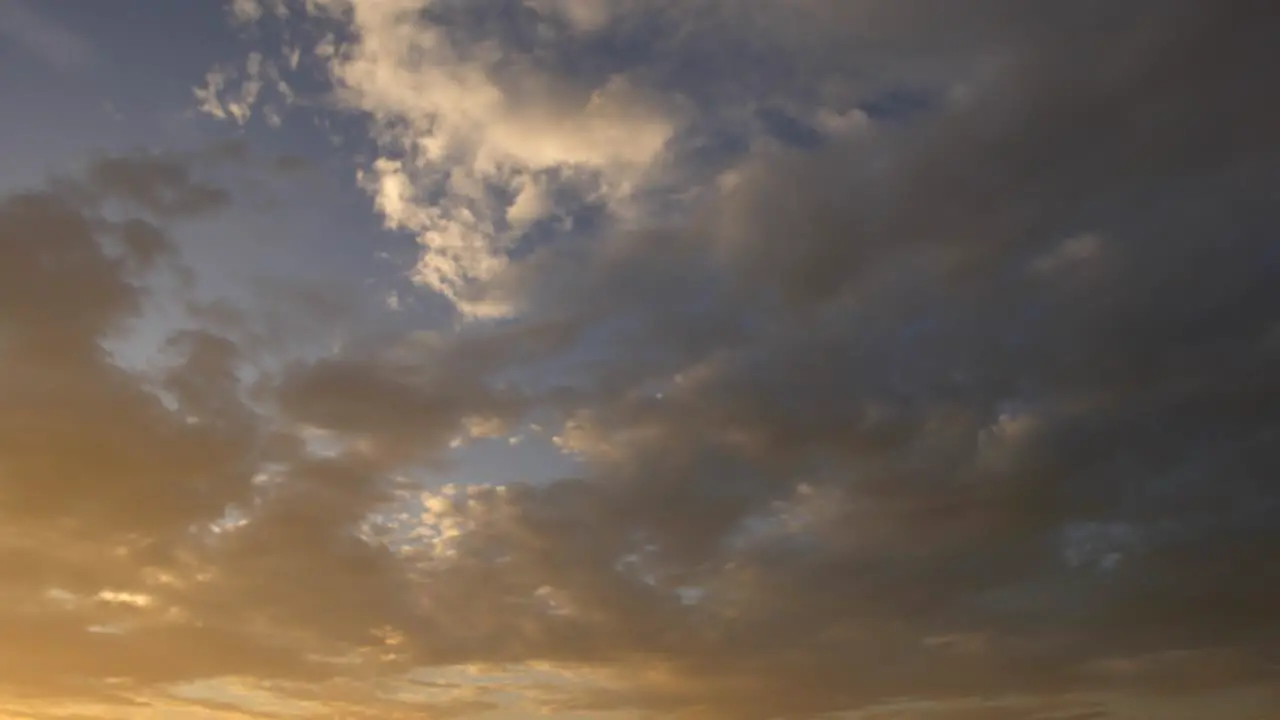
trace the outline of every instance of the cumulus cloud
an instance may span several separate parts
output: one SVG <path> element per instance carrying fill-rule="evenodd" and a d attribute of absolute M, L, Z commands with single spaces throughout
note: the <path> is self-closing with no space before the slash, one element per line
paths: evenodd
<path fill-rule="evenodd" d="M 508 314 L 501 303 L 489 302 L 475 287 L 501 273 L 531 224 L 557 211 L 542 184 L 554 176 L 579 180 L 584 201 L 594 196 L 606 204 L 625 201 L 633 194 L 678 127 L 678 108 L 622 73 L 596 78 L 571 78 L 549 71 L 537 53 L 516 53 L 491 44 L 493 39 L 467 37 L 468 9 L 462 4 L 360 3 L 349 6 L 351 40 L 329 67 L 343 101 L 371 117 L 384 155 L 371 166 L 366 182 L 388 226 L 414 233 L 423 249 L 414 275 L 422 284 L 453 299 L 466 314 L 478 315 Z M 595 20 L 581 7 L 571 16 L 577 25 Z"/>
<path fill-rule="evenodd" d="M 306 46 L 301 66 L 317 69 L 331 84 L 335 103 L 368 119 L 379 152 L 361 176 L 387 226 L 414 235 L 423 249 L 412 275 L 421 286 L 445 295 L 467 316 L 504 316 L 516 311 L 511 298 L 488 287 L 516 256 L 543 242 L 546 221 L 563 231 L 583 209 L 598 209 L 617 218 L 631 218 L 645 206 L 644 195 L 659 184 L 660 168 L 670 163 L 668 148 L 689 123 L 689 98 L 657 88 L 643 72 L 585 66 L 566 73 L 567 64 L 587 62 L 584 32 L 602 31 L 614 16 L 630 17 L 633 9 L 592 2 L 545 3 L 359 2 L 336 0 L 296 6 L 310 24 L 312 42 Z M 217 69 L 196 95 L 207 113 L 244 122 L 260 86 L 254 80 L 233 84 Z M 533 44 L 526 47 L 515 40 L 526 35 Z M 225 94 L 239 101 L 217 102 Z"/>
<path fill-rule="evenodd" d="M 1275 717 L 1280 535 L 1277 247 L 1280 102 L 1257 89 L 1276 60 L 1277 11 L 1267 2 L 1050 3 L 796 2 L 584 3 L 312 0 L 276 12 L 237 2 L 237 20 L 297 22 L 320 38 L 307 61 L 330 77 L 338 106 L 366 114 L 376 154 L 361 175 L 383 220 L 420 238 L 416 276 L 467 315 L 502 319 L 351 344 L 323 357 L 264 365 L 239 337 L 200 314 L 164 343 L 164 369 L 147 375 L 125 368 L 104 348 L 137 321 L 156 277 L 178 266 L 171 227 L 225 207 L 235 195 L 202 180 L 189 155 L 106 158 L 75 177 L 0 203 L 0 520 L 1 633 L 0 678 L 15 695 L 104 703 L 169 702 L 184 684 L 233 677 L 330 714 L 637 713 L 676 718 L 1020 718 Z M 571 476 L 421 487 L 410 476 L 447 463 L 454 445 L 538 426 L 576 462 Z M 637 43 L 593 56 L 572 53 L 604 38 Z M 787 58 L 783 66 L 743 79 L 752 59 Z M 587 205 L 608 218 L 584 230 Z"/>
<path fill-rule="evenodd" d="M 94 686 L 112 675 L 147 680 L 218 666 L 220 660 L 196 649 L 182 662 L 165 662 L 157 652 L 169 642 L 199 645 L 198 637 L 223 638 L 223 654 L 262 649 L 235 633 L 168 623 L 161 608 L 147 604 L 102 602 L 103 590 L 145 594 L 147 576 L 168 578 L 182 539 L 192 527 L 219 519 L 229 504 L 249 497 L 256 432 L 229 403 L 233 389 L 222 383 L 230 357 L 193 350 L 170 371 L 183 404 L 172 410 L 140 377 L 115 364 L 102 343 L 140 313 L 146 290 L 139 283 L 157 253 L 173 251 L 162 229 L 146 225 L 153 242 L 140 245 L 113 231 L 95 211 L 56 191 L 36 191 L 6 198 L 0 213 L 4 276 L 0 313 L 5 331 L 6 368 L 0 414 L 3 436 L 0 466 L 5 522 L 4 551 L 6 648 L 2 661 L 6 685 L 23 692 L 41 689 L 94 692 Z M 97 163 L 89 173 L 91 187 L 172 214 L 179 208 L 201 211 L 207 192 L 171 184 L 174 166 L 139 157 Z M 93 625 L 132 624 L 139 614 L 153 621 L 128 635 L 134 668 L 119 667 L 120 635 L 86 629 Z M 49 612 L 51 603 L 67 606 L 65 612 Z"/>

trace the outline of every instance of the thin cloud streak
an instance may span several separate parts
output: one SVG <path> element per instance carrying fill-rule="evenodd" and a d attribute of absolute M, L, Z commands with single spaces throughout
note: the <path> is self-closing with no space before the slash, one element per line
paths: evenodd
<path fill-rule="evenodd" d="M 74 70 L 86 67 L 95 61 L 97 55 L 90 42 L 67 28 L 42 15 L 25 0 L 0 0 L 0 34 L 11 43 L 20 46 L 33 55 L 59 70 Z"/>

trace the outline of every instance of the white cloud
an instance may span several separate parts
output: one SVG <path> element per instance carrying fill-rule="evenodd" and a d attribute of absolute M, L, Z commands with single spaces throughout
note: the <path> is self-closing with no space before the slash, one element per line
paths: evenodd
<path fill-rule="evenodd" d="M 346 103 L 375 119 L 384 156 L 371 167 L 369 187 L 389 227 L 415 233 L 423 250 L 415 275 L 420 283 L 453 299 L 466 315 L 506 315 L 511 309 L 504 303 L 488 300 L 476 289 L 506 268 L 508 255 L 530 224 L 555 212 L 544 171 L 561 169 L 589 177 L 604 199 L 618 202 L 633 193 L 676 129 L 678 118 L 673 108 L 625 76 L 615 76 L 594 87 L 540 69 L 533 61 L 485 42 L 462 42 L 445 27 L 416 18 L 425 3 L 402 0 L 369 0 L 351 3 L 353 29 L 358 39 L 333 59 L 331 70 Z"/>
<path fill-rule="evenodd" d="M 549 214 L 553 209 L 553 202 L 546 182 L 539 177 L 531 176 L 523 179 L 517 194 L 511 204 L 507 209 L 507 220 L 515 229 L 522 229 L 539 219 Z"/>
<path fill-rule="evenodd" d="M 538 48 L 517 52 L 491 37 L 484 27 L 477 38 L 424 11 L 448 10 L 449 3 L 432 0 L 311 0 L 302 6 L 311 17 L 347 23 L 335 34 L 323 33 L 303 52 L 326 69 L 338 104 L 370 119 L 379 154 L 360 175 L 387 227 L 414 234 L 422 249 L 412 276 L 417 283 L 450 298 L 466 316 L 503 316 L 513 312 L 511 303 L 484 288 L 509 266 L 509 254 L 538 220 L 563 214 L 556 200 L 568 197 L 621 209 L 639 192 L 682 121 L 681 104 L 650 90 L 626 73 L 581 80 L 547 68 L 542 56 L 560 40 L 553 29 L 538 33 Z M 252 57 L 242 73 L 215 70 L 196 94 L 201 111 L 244 125 L 266 82 L 277 79 L 277 64 Z M 539 14 L 564 18 L 566 33 L 598 29 L 612 17 L 608 2 L 533 2 Z M 261 5 L 233 6 L 234 17 L 251 22 L 264 16 Z M 282 49 L 282 67 L 297 67 L 297 45 Z"/>
<path fill-rule="evenodd" d="M 692 207 L 707 191 L 732 184 L 723 171 L 789 143 L 756 117 L 760 106 L 783 107 L 795 123 L 829 139 L 863 135 L 873 123 L 838 87 L 827 58 L 833 39 L 822 35 L 816 47 L 795 47 L 762 30 L 778 25 L 776 13 L 721 0 L 645 3 L 628 0 L 295 0 L 277 11 L 276 4 L 250 3 L 235 17 L 264 22 L 284 18 L 283 43 L 256 75 L 249 67 L 231 77 L 215 73 L 196 96 L 207 113 L 244 124 L 255 101 L 281 95 L 283 104 L 342 110 L 368 121 L 373 154 L 360 157 L 360 178 L 386 228 L 414 235 L 421 250 L 409 276 L 415 284 L 448 298 L 464 317 L 508 317 L 526 311 L 533 286 L 523 250 L 577 242 L 600 215 L 610 226 L 630 226 L 659 214 L 669 220 Z M 327 91 L 296 101 L 277 73 L 319 73 Z M 727 61 L 740 51 L 754 57 L 777 53 L 779 72 L 726 73 Z M 782 59 L 810 53 L 816 70 L 801 79 L 788 74 Z M 631 42 L 648 44 L 654 55 L 612 54 L 601 46 L 628 47 Z M 269 124 L 280 124 L 281 114 L 270 106 L 260 110 Z M 666 28 L 660 38 L 650 37 L 651 27 Z M 593 223 L 576 222 L 589 212 Z"/>
<path fill-rule="evenodd" d="M 601 29 L 607 25 L 613 13 L 610 0 L 525 0 L 526 5 L 545 15 L 558 16 L 570 25 L 576 31 L 589 32 Z"/>
<path fill-rule="evenodd" d="M 256 0 L 233 0 L 229 10 L 234 20 L 243 23 L 250 23 L 255 22 L 261 18 L 264 11 L 262 5 Z"/>
<path fill-rule="evenodd" d="M 197 102 L 197 110 L 220 120 L 230 120 L 242 126 L 248 122 L 259 105 L 264 89 L 269 88 L 279 95 L 286 104 L 293 100 L 291 87 L 280 77 L 278 66 L 255 50 L 247 56 L 242 70 L 228 67 L 217 67 L 206 73 L 204 85 L 192 89 Z M 261 108 L 262 114 L 270 125 L 279 126 L 281 110 L 275 102 L 263 104 Z"/>
<path fill-rule="evenodd" d="M 288 9 L 285 0 L 232 0 L 229 11 L 234 22 L 242 24 L 248 24 L 256 22 L 268 13 L 280 18 L 287 17 Z"/>

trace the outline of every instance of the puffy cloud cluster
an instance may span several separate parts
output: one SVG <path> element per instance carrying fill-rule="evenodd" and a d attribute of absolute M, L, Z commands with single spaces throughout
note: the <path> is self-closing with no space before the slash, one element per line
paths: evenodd
<path fill-rule="evenodd" d="M 624 71 L 563 73 L 556 43 L 599 28 L 611 15 L 604 3 L 426 2 L 324 0 L 320 2 L 273 4 L 274 13 L 252 2 L 233 5 L 234 17 L 249 22 L 293 12 L 309 21 L 306 34 L 280 52 L 287 64 L 315 70 L 332 83 L 334 103 L 368 116 L 379 156 L 364 170 L 362 180 L 388 227 L 414 234 L 423 249 L 413 277 L 422 285 L 446 296 L 467 316 L 505 316 L 515 309 L 490 297 L 483 286 L 506 268 L 511 253 L 537 243 L 539 236 L 571 229 L 583 207 L 626 212 L 681 124 L 681 102 L 653 91 Z M 196 91 L 202 109 L 217 117 L 233 116 L 242 125 L 250 116 L 262 86 L 260 67 L 278 81 L 276 62 L 251 53 L 244 83 L 219 70 L 210 74 L 209 86 Z M 507 45 L 528 35 L 529 48 Z M 293 91 L 283 82 L 287 102 Z"/>
<path fill-rule="evenodd" d="M 369 112 L 383 157 L 369 177 L 387 220 L 423 236 L 423 277 L 473 315 L 519 306 L 517 316 L 253 372 L 256 358 L 237 337 L 196 323 L 166 344 L 172 362 L 156 375 L 127 370 L 104 347 L 140 317 L 151 277 L 180 267 L 165 226 L 224 205 L 231 197 L 170 157 L 104 159 L 75 182 L 6 199 L 0 210 L 0 593 L 0 687 L 15 695 L 142 703 L 183 702 L 183 684 L 235 676 L 316 711 L 381 717 L 527 711 L 691 718 L 1274 718 L 1280 629 L 1280 441 L 1280 205 L 1280 102 L 1258 89 L 1277 58 L 1277 8 L 1252 0 L 938 4 L 919 2 L 474 3 L 314 1 L 278 12 L 318 11 L 339 27 L 328 62 L 343 102 Z M 772 81 L 814 73 L 815 82 L 762 94 L 754 77 L 676 102 L 663 73 L 579 73 L 541 39 L 629 37 L 667 22 L 687 33 L 650 41 L 696 72 L 726 58 L 792 57 Z M 576 476 L 424 491 L 401 479 L 412 468 L 443 462 L 457 438 L 486 435 L 536 422 L 579 461 Z M 701 177 L 710 184 L 670 219 L 641 214 L 586 238 L 568 237 L 518 253 L 512 214 L 539 219 L 558 206 L 523 191 L 572 176 L 617 208 L 647 183 Z M 727 175 L 663 162 L 718 97 L 733 114 L 748 95 L 776 137 L 755 141 Z M 809 92 L 811 114 L 764 112 L 778 96 L 796 104 Z M 803 140 L 822 118 L 844 131 Z M 236 2 L 246 21 L 270 14 Z"/>
<path fill-rule="evenodd" d="M 78 178 L 5 198 L 0 208 L 0 323 L 5 370 L 0 386 L 0 511 L 5 524 L 0 547 L 5 645 L 0 656 L 5 693 L 121 699 L 148 687 L 225 675 L 316 679 L 335 674 L 312 657 L 337 657 L 369 643 L 369 631 L 391 618 L 391 586 L 399 582 L 389 550 L 378 551 L 352 534 L 371 509 L 393 492 L 385 458 L 376 448 L 334 453 L 309 452 L 288 407 L 315 372 L 310 368 L 292 369 L 286 379 L 257 378 L 278 389 L 255 401 L 248 385 L 251 354 L 232 336 L 196 325 L 177 330 L 160 343 L 155 367 L 129 367 L 112 348 L 142 321 L 165 275 L 188 276 L 165 226 L 215 210 L 230 201 L 227 191 L 197 178 L 195 158 L 175 156 L 103 157 Z M 308 391 L 307 408 L 344 397 L 341 389 L 324 386 Z M 388 591 L 387 604 L 377 605 L 363 594 L 382 583 Z M 346 561 L 356 577 L 333 572 Z"/>

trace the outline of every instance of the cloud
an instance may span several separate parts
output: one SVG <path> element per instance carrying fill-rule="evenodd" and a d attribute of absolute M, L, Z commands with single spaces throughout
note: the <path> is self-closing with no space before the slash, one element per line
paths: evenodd
<path fill-rule="evenodd" d="M 582 32 L 603 29 L 614 14 L 601 4 L 486 2 L 484 12 L 467 3 L 323 2 L 297 6 L 310 23 L 301 67 L 310 68 L 331 84 L 334 100 L 370 123 L 379 156 L 365 168 L 361 179 L 388 227 L 413 234 L 423 249 L 412 277 L 422 286 L 445 295 L 467 316 L 504 316 L 518 311 L 515 300 L 487 287 L 514 259 L 572 226 L 581 212 L 594 209 L 616 219 L 633 217 L 646 207 L 645 196 L 658 186 L 672 144 L 688 125 L 690 109 L 687 98 L 655 88 L 645 73 L 628 70 L 564 72 L 561 67 L 585 61 Z M 208 88 L 196 90 L 202 106 L 214 116 L 229 117 L 226 104 L 209 100 L 226 94 L 248 100 L 234 119 L 242 123 L 258 87 L 250 82 L 238 90 L 220 69 L 213 71 Z M 510 33 L 529 34 L 537 41 L 527 49 L 508 44 Z M 620 17 L 633 15 L 629 8 L 618 8 Z"/>
<path fill-rule="evenodd" d="M 24 0 L 3 0 L 0 4 L 0 34 L 57 69 L 75 69 L 84 67 L 92 63 L 97 55 L 90 43 L 67 28 L 38 13 Z"/>
<path fill-rule="evenodd" d="M 420 15 L 413 4 L 363 3 L 350 7 L 352 40 L 332 62 L 330 70 L 343 101 L 371 117 L 384 155 L 372 165 L 366 183 L 389 227 L 414 233 L 423 249 L 414 275 L 422 284 L 455 300 L 467 315 L 507 314 L 507 310 L 474 295 L 476 286 L 500 273 L 530 224 L 553 213 L 545 191 L 532 190 L 554 174 L 580 178 L 586 192 L 599 195 L 605 203 L 620 202 L 632 194 L 677 128 L 678 111 L 622 73 L 595 79 L 573 79 L 548 72 L 537 55 L 506 53 L 465 38 L 467 14 L 449 3 L 431 7 L 439 16 Z"/>
<path fill-rule="evenodd" d="M 1057 248 L 1034 261 L 1031 266 L 1034 271 L 1041 272 L 1048 272 L 1057 268 L 1087 261 L 1101 251 L 1103 244 L 1102 239 L 1095 235 L 1087 233 L 1064 240 Z"/>
<path fill-rule="evenodd" d="M 288 7 L 284 0 L 233 0 L 229 5 L 228 11 L 233 22 L 243 24 L 250 24 L 261 20 L 268 12 L 282 18 L 288 15 Z"/>
<path fill-rule="evenodd" d="M 103 200 L 120 201 L 162 218 L 199 216 L 226 208 L 231 203 L 227 190 L 195 178 L 189 160 L 180 156 L 150 156 L 101 157 L 88 168 L 83 189 Z"/>
<path fill-rule="evenodd" d="M 292 88 L 281 76 L 280 71 L 273 60 L 265 59 L 261 53 L 253 52 L 246 57 L 243 68 L 215 67 L 206 73 L 204 86 L 193 88 L 192 93 L 197 102 L 196 110 L 217 119 L 232 121 L 243 127 L 258 109 L 269 126 L 281 125 L 284 108 L 295 100 Z M 263 97 L 272 97 L 272 101 L 263 101 Z"/>
<path fill-rule="evenodd" d="M 174 622 L 168 602 L 124 603 L 104 601 L 104 590 L 122 597 L 150 597 L 149 585 L 182 582 L 182 546 L 191 528 L 220 519 L 228 505 L 249 498 L 259 432 L 237 403 L 231 370 L 236 354 L 213 337 L 193 336 L 164 377 L 176 407 L 169 406 L 144 378 L 116 364 L 103 344 L 141 313 L 146 291 L 138 281 L 158 269 L 152 260 L 173 250 L 163 229 L 133 221 L 114 225 L 70 197 L 54 191 L 35 191 L 6 198 L 0 206 L 0 247 L 4 256 L 0 319 L 6 329 L 0 451 L 0 494 L 4 499 L 3 572 L 8 600 L 1 622 L 10 641 L 0 659 L 7 687 L 35 693 L 105 692 L 102 683 L 113 676 L 144 684 L 226 671 L 234 656 L 265 669 L 286 667 L 277 653 L 234 630 Z M 87 185 L 102 195 L 124 198 L 165 214 L 204 211 L 208 194 L 203 187 L 187 197 L 175 182 L 186 168 L 144 157 L 103 160 L 90 168 Z M 190 649 L 182 660 L 166 660 L 160 649 L 174 642 Z M 124 635 L 88 629 L 118 624 L 131 629 Z M 145 229 L 147 242 L 137 242 L 136 230 Z"/>
<path fill-rule="evenodd" d="M 414 457 L 428 459 L 443 451 L 458 434 L 470 436 L 491 435 L 506 422 L 518 418 L 524 404 L 520 394 L 481 384 L 466 372 L 453 377 L 423 371 L 412 365 L 352 358 L 347 360 L 327 359 L 292 371 L 276 392 L 283 412 L 298 423 L 368 442 L 367 451 L 401 462 Z"/>
<path fill-rule="evenodd" d="M 500 392 L 428 375 L 397 386 L 396 365 L 355 356 L 297 365 L 254 365 L 262 359 L 238 325 L 195 311 L 158 342 L 149 368 L 127 367 L 110 348 L 141 340 L 134 332 L 164 282 L 190 274 L 169 234 L 172 227 L 227 207 L 232 194 L 219 186 L 194 179 L 206 153 L 98 157 L 79 174 L 0 200 L 0 314 L 6 370 L 0 382 L 0 519 L 0 570 L 5 608 L 0 625 L 9 641 L 0 653 L 4 692 L 37 712 L 53 700 L 125 705 L 157 702 L 173 685 L 236 676 L 315 687 L 347 675 L 354 657 L 358 673 L 406 671 L 404 661 L 388 656 L 387 628 L 407 627 L 421 612 L 413 566 L 379 538 L 375 512 L 404 496 L 404 485 L 392 474 L 407 463 L 435 457 L 459 431 L 486 432 L 520 405 Z M 401 713 L 426 707 L 452 713 L 489 707 L 482 697 L 404 705 L 370 695 L 361 712 Z M 404 430 L 378 411 L 416 389 L 420 399 L 402 403 Z M 313 448 L 312 428 L 336 433 L 337 444 Z M 174 646 L 183 648 L 182 658 L 167 658 Z"/>
<path fill-rule="evenodd" d="M 1204 716 L 1274 716 L 1280 507 L 1276 365 L 1278 103 L 1256 90 L 1276 58 L 1271 5 L 1246 2 L 1068 3 L 1040 9 L 998 0 L 944 8 L 925 2 L 617 3 L 598 13 L 557 3 L 312 2 L 301 24 L 323 37 L 310 61 L 331 73 L 339 107 L 365 113 L 377 152 L 361 176 L 382 219 L 421 238 L 418 278 L 484 322 L 349 343 L 317 358 L 265 358 L 206 312 L 166 339 L 157 373 L 122 367 L 103 345 L 135 324 L 158 278 L 178 264 L 170 228 L 225 207 L 236 195 L 203 180 L 191 155 L 103 158 L 77 177 L 0 203 L 0 384 L 0 574 L 5 595 L 0 677 L 29 697 L 152 702 L 183 683 L 245 678 L 277 695 L 342 713 L 531 711 L 714 719 L 1155 717 L 1186 703 Z M 572 476 L 423 488 L 409 478 L 448 462 L 453 445 L 537 423 L 574 459 Z M 663 59 L 635 64 L 567 51 L 604 38 L 629 38 Z M 739 79 L 750 58 L 790 58 L 781 68 Z M 412 685 L 465 672 L 469 691 Z M 706 74 L 685 87 L 668 65 Z M 189 650 L 175 661 L 158 649 L 176 642 Z M 574 70 L 590 56 L 606 69 Z M 590 227 L 585 206 L 607 217 Z"/>

